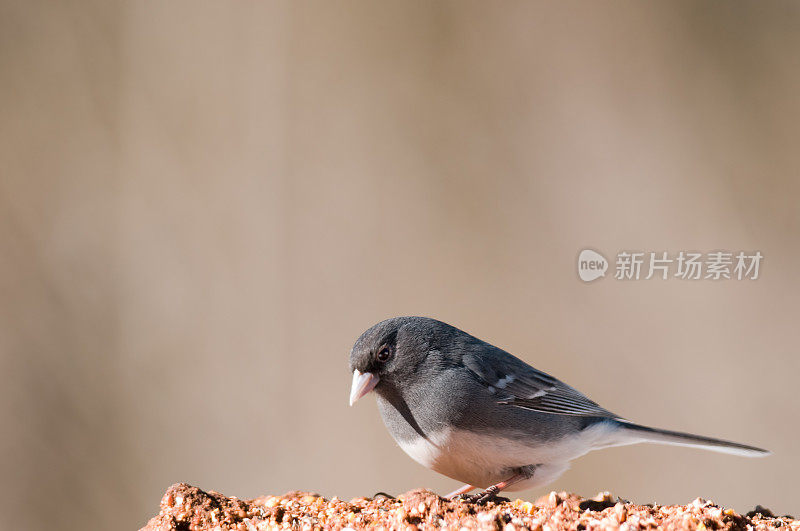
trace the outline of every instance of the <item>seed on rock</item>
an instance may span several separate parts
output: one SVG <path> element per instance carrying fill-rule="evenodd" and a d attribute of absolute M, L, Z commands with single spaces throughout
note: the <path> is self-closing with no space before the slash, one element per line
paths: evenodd
<path fill-rule="evenodd" d="M 272 508 L 276 507 L 279 503 L 280 502 L 279 498 L 275 497 L 270 497 L 264 502 L 264 506 L 268 508 Z"/>
<path fill-rule="evenodd" d="M 627 510 L 622 503 L 617 503 L 614 507 L 615 514 L 618 522 L 621 524 L 625 522 L 627 518 Z"/>
<path fill-rule="evenodd" d="M 529 502 L 524 502 L 520 507 L 520 509 L 529 514 L 534 514 L 535 510 L 535 506 L 533 503 Z"/>

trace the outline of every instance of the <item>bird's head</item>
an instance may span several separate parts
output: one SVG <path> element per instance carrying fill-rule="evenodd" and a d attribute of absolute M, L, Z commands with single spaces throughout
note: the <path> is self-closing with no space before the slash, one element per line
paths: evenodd
<path fill-rule="evenodd" d="M 350 401 L 350 406 L 374 389 L 379 392 L 397 384 L 404 379 L 413 378 L 419 371 L 422 362 L 428 358 L 431 351 L 439 341 L 442 332 L 452 327 L 436 320 L 422 317 L 396 317 L 381 322 L 373 326 L 363 333 L 355 343 L 350 354 L 350 368 L 353 373 Z"/>

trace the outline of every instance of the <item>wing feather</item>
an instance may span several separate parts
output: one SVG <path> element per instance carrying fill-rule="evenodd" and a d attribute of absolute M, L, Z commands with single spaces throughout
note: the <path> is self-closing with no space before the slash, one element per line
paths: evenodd
<path fill-rule="evenodd" d="M 571 387 L 546 373 L 537 370 L 515 357 L 498 349 L 487 356 L 478 356 L 470 353 L 464 355 L 464 364 L 490 392 L 496 395 L 498 403 L 545 413 L 597 417 L 620 418 L 615 414 L 610 412 Z"/>

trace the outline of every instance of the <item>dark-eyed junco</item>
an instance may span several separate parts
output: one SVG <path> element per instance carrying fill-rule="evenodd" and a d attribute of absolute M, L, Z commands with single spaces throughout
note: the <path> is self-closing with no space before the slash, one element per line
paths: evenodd
<path fill-rule="evenodd" d="M 392 436 L 406 453 L 422 465 L 467 484 L 448 496 L 464 495 L 474 488 L 486 489 L 468 498 L 472 501 L 483 502 L 492 498 L 501 490 L 521 490 L 552 482 L 567 469 L 570 461 L 594 449 L 645 442 L 687 446 L 752 457 L 769 455 L 768 451 L 743 444 L 690 434 L 647 427 L 632 423 L 603 408 L 573 388 L 534 368 L 508 353 L 443 322 L 424 317 L 397 317 L 380 322 L 369 329 L 357 340 L 350 354 L 350 368 L 353 372 L 350 405 L 374 389 L 382 418 Z"/>

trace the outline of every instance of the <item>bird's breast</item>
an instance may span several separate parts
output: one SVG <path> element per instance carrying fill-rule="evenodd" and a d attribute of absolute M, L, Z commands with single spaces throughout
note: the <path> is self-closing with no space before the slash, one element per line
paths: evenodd
<path fill-rule="evenodd" d="M 392 436 L 404 452 L 421 465 L 459 481 L 482 487 L 490 485 L 508 478 L 509 471 L 515 467 L 529 464 L 530 448 L 526 445 L 505 440 L 504 448 L 497 448 L 499 440 L 496 436 L 484 435 L 457 428 L 446 423 L 432 422 L 431 418 L 407 407 L 405 403 L 379 397 L 378 404 L 383 420 Z"/>
<path fill-rule="evenodd" d="M 451 478 L 477 487 L 484 488 L 510 478 L 515 472 L 515 468 L 540 463 L 541 467 L 530 481 L 516 486 L 515 490 L 549 482 L 559 476 L 567 467 L 567 461 L 552 462 L 543 460 L 546 456 L 523 442 L 456 429 L 448 429 L 407 440 L 396 440 L 403 451 L 416 461 L 426 467 Z"/>
<path fill-rule="evenodd" d="M 410 439 L 395 439 L 398 444 L 404 452 L 421 465 L 431 469 L 436 470 L 437 466 L 442 460 L 444 450 L 441 443 L 438 444 L 431 439 L 442 440 L 448 438 L 447 434 L 441 433 L 424 437 L 420 436 Z"/>
<path fill-rule="evenodd" d="M 508 479 L 519 466 L 540 465 L 531 480 L 516 486 L 513 490 L 549 483 L 566 470 L 569 461 L 586 453 L 592 449 L 606 446 L 610 436 L 608 425 L 602 423 L 587 429 L 550 440 L 538 440 L 534 437 L 507 436 L 497 432 L 478 432 L 457 427 L 449 423 L 432 422 L 431 417 L 420 410 L 408 408 L 404 402 L 399 403 L 379 397 L 378 401 L 380 412 L 390 433 L 404 452 L 421 465 L 454 479 L 482 488 Z"/>

